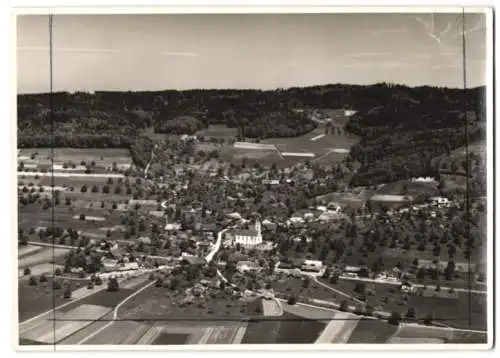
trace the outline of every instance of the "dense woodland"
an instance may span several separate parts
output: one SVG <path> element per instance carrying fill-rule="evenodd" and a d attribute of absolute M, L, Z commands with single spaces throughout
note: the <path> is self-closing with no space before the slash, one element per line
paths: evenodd
<path fill-rule="evenodd" d="M 142 92 L 116 92 L 32 94 L 18 96 L 18 138 L 20 147 L 76 147 L 107 148 L 116 147 L 131 148 L 144 130 L 154 128 L 155 133 L 191 134 L 212 124 L 222 124 L 238 129 L 238 137 L 261 139 L 271 137 L 294 137 L 310 132 L 317 124 L 293 109 L 301 108 L 345 108 L 359 111 L 346 123 L 346 130 L 361 137 L 361 141 L 353 147 L 348 161 L 360 163 L 360 168 L 352 178 L 351 185 L 367 185 L 424 175 L 435 175 L 439 168 L 432 164 L 433 158 L 448 154 L 454 149 L 466 144 L 465 127 L 467 117 L 469 143 L 484 138 L 485 106 L 485 87 L 466 90 L 430 87 L 409 87 L 382 83 L 370 86 L 344 85 L 340 84 L 269 91 L 251 90 L 205 90 Z"/>

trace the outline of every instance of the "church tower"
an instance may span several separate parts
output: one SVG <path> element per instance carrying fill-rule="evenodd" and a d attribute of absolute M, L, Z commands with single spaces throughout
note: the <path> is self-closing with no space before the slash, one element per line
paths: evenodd
<path fill-rule="evenodd" d="M 259 219 L 257 219 L 255 225 L 255 229 L 257 233 L 258 236 L 261 236 L 261 224 Z"/>

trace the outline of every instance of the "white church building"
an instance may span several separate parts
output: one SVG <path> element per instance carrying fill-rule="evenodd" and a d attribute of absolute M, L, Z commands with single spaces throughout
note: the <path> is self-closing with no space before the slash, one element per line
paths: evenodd
<path fill-rule="evenodd" d="M 254 229 L 246 230 L 239 230 L 235 232 L 234 239 L 235 244 L 239 243 L 241 245 L 245 247 L 252 247 L 256 245 L 261 244 L 263 241 L 261 230 L 261 224 L 259 220 L 257 220 Z"/>

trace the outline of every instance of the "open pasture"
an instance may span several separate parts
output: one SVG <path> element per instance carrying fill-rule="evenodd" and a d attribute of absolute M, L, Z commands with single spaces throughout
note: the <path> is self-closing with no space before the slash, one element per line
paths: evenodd
<path fill-rule="evenodd" d="M 434 196 L 438 194 L 437 182 L 423 182 L 407 180 L 401 180 L 401 181 L 390 183 L 384 184 L 379 188 L 377 189 L 375 193 L 381 195 L 400 195 L 405 196 L 405 195 L 414 197 L 420 194 L 422 194 Z"/>
<path fill-rule="evenodd" d="M 119 291 L 110 292 L 105 289 L 87 297 L 86 297 L 79 301 L 79 304 L 96 305 L 100 306 L 107 307 L 108 311 L 112 309 L 128 296 L 135 291 L 131 289 L 120 288 Z M 68 308 L 65 307 L 60 310 L 66 312 Z M 104 288 L 108 281 L 103 280 Z"/>
<path fill-rule="evenodd" d="M 114 162 L 118 164 L 125 164 L 131 162 L 131 157 L 129 151 L 126 149 L 112 148 L 105 149 L 77 148 L 22 148 L 20 150 L 19 157 L 27 157 L 31 158 L 36 153 L 37 153 L 32 160 L 51 162 L 52 160 L 56 163 L 72 162 L 76 164 L 80 164 L 83 161 L 90 163 L 95 160 L 96 165 L 102 165 L 100 164 L 110 165 Z"/>
<path fill-rule="evenodd" d="M 319 158 L 329 163 L 333 163 L 333 160 L 341 160 L 346 156 L 351 146 L 357 142 L 357 138 L 347 134 L 325 134 L 325 129 L 324 125 L 319 125 L 317 128 L 310 132 L 298 137 L 292 138 L 269 138 L 262 141 L 262 143 L 276 145 L 280 152 L 303 153 L 314 153 L 314 158 Z"/>
<path fill-rule="evenodd" d="M 433 313 L 436 321 L 455 327 L 481 330 L 486 328 L 486 305 L 487 307 L 486 295 L 471 293 L 471 303 L 469 306 L 469 292 L 458 292 L 458 299 L 427 297 L 421 296 L 417 294 L 413 295 L 409 295 L 407 301 L 397 285 L 378 283 L 373 284 L 369 283 L 365 285 L 366 299 L 365 303 L 369 304 L 377 310 L 389 312 L 398 312 L 404 316 L 410 307 L 414 308 L 417 319 L 424 319 L 429 313 Z M 332 287 L 340 290 L 355 297 L 359 294 L 355 292 L 357 281 L 340 279 L 335 285 L 323 280 L 326 283 Z M 469 309 L 472 319 L 469 325 Z M 428 288 L 429 291 L 434 288 Z"/>
<path fill-rule="evenodd" d="M 47 276 L 47 282 L 40 282 L 38 277 L 36 277 L 37 285 L 29 285 L 29 280 L 19 280 L 18 285 L 18 302 L 19 322 L 22 322 L 30 318 L 54 308 L 54 304 L 58 306 L 71 300 L 63 298 L 63 289 L 52 290 L 53 278 Z M 76 280 L 64 279 L 64 281 L 70 282 L 72 290 L 79 290 L 78 286 L 82 287 L 82 281 Z M 62 279 L 58 279 L 59 281 L 63 281 Z"/>
<path fill-rule="evenodd" d="M 18 260 L 18 267 L 20 270 L 25 268 L 29 268 L 33 266 L 41 264 L 48 263 L 53 260 L 67 254 L 69 250 L 68 249 L 58 248 L 44 247 L 30 255 L 24 257 Z"/>
<path fill-rule="evenodd" d="M 214 138 L 219 139 L 230 139 L 235 138 L 238 134 L 238 128 L 231 128 L 224 125 L 209 125 L 208 128 L 203 129 L 195 133 L 196 136 L 201 137 L 208 139 Z"/>
<path fill-rule="evenodd" d="M 209 320 L 219 320 L 224 321 L 236 319 L 237 320 L 250 315 L 259 315 L 254 306 L 238 299 L 202 297 L 195 298 L 193 303 L 183 303 L 184 295 L 171 290 L 165 287 L 159 287 L 151 286 L 129 300 L 120 310 L 120 316 L 127 319 L 153 320 L 156 319 L 164 320 L 166 319 L 174 321 L 181 320 L 194 320 L 198 321 Z"/>

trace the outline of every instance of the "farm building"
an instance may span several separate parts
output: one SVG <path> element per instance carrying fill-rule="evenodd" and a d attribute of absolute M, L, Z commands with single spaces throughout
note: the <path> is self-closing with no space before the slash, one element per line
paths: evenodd
<path fill-rule="evenodd" d="M 238 261 L 236 265 L 236 269 L 241 273 L 252 271 L 259 271 L 262 269 L 261 268 L 257 263 L 250 261 Z"/>
<path fill-rule="evenodd" d="M 321 261 L 313 260 L 305 260 L 301 267 L 301 270 L 305 271 L 320 272 L 323 267 L 323 263 Z"/>
<path fill-rule="evenodd" d="M 181 225 L 180 223 L 167 223 L 164 229 L 167 231 L 175 231 L 180 230 L 182 226 Z"/>
<path fill-rule="evenodd" d="M 203 224 L 201 229 L 205 232 L 209 232 L 213 233 L 217 231 L 216 224 L 214 223 L 206 223 L 204 224 Z"/>
<path fill-rule="evenodd" d="M 262 179 L 262 184 L 267 185 L 267 184 L 272 185 L 276 185 L 280 184 L 280 181 L 275 179 L 271 180 L 272 179 L 264 179 L 263 181 Z"/>
<path fill-rule="evenodd" d="M 142 242 L 145 245 L 151 245 L 152 242 L 150 238 L 145 236 L 138 238 L 138 242 Z"/>
<path fill-rule="evenodd" d="M 355 274 L 360 273 L 358 272 L 362 269 L 360 267 L 352 266 L 347 266 L 344 268 L 344 272 L 347 273 Z"/>
<path fill-rule="evenodd" d="M 183 255 L 181 260 L 183 261 L 181 262 L 190 266 L 201 266 L 205 265 L 206 261 L 202 258 L 196 256 L 188 255 Z"/>
<path fill-rule="evenodd" d="M 197 140 L 197 136 L 195 135 L 189 135 L 185 134 L 180 137 L 180 139 L 183 141 L 187 141 L 191 140 L 195 141 Z"/>

